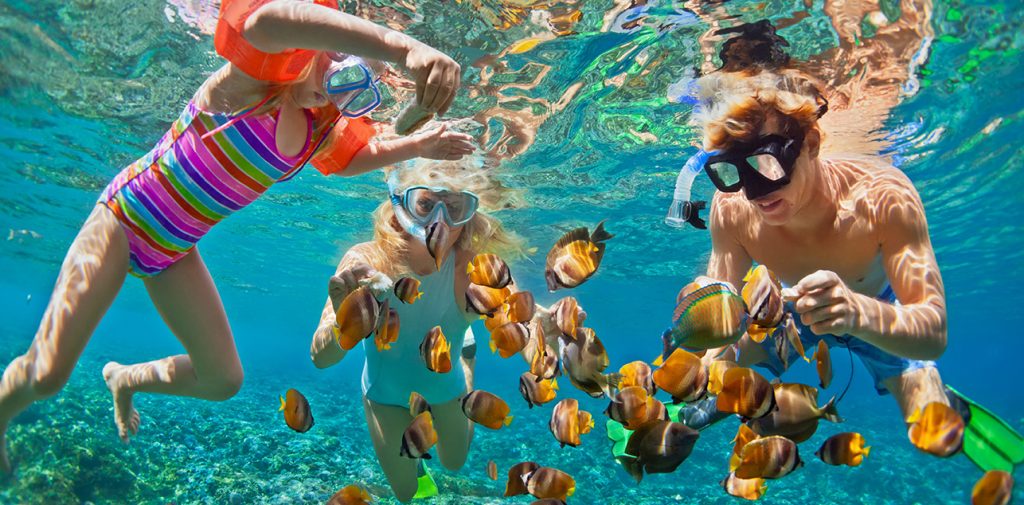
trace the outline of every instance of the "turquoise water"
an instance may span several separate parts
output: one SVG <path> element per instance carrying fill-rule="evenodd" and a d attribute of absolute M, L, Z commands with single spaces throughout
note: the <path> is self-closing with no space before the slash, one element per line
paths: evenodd
<path fill-rule="evenodd" d="M 61 395 L 33 406 L 12 423 L 8 438 L 17 474 L 0 484 L 1 503 L 320 503 L 344 485 L 358 481 L 381 493 L 387 486 L 372 453 L 359 400 L 359 354 L 326 371 L 314 369 L 308 358 L 309 339 L 323 304 L 325 283 L 346 248 L 371 236 L 368 214 L 385 195 L 379 174 L 329 180 L 309 170 L 215 228 L 201 246 L 224 301 L 247 375 L 240 394 L 224 403 L 140 395 L 135 402 L 144 419 L 139 435 L 126 447 L 118 441 L 100 369 L 108 359 L 134 363 L 181 351 L 153 309 L 140 282 L 129 278 Z M 661 224 L 679 165 L 694 151 L 689 106 L 675 102 L 673 91 L 702 57 L 697 40 L 709 30 L 709 20 L 799 19 L 803 2 L 728 2 L 698 17 L 665 1 L 617 15 L 611 1 L 545 3 L 547 9 L 516 8 L 541 2 L 343 2 L 344 7 L 406 31 L 456 57 L 463 65 L 466 85 L 450 116 L 473 118 L 485 149 L 504 159 L 499 169 L 505 184 L 523 192 L 519 205 L 498 215 L 541 252 L 512 269 L 542 304 L 555 301 L 542 286 L 543 253 L 567 228 L 606 219 L 615 237 L 597 276 L 575 291 L 616 365 L 655 356 L 679 286 L 704 271 L 710 246 L 707 232 L 669 229 Z M 213 2 L 74 0 L 0 3 L 0 228 L 0 308 L 0 359 L 4 364 L 27 348 L 44 309 L 64 253 L 106 182 L 159 138 L 205 76 L 218 65 L 209 31 Z M 930 7 L 930 49 L 880 131 L 873 132 L 920 190 L 949 306 L 949 348 L 939 362 L 944 379 L 1024 430 L 1019 364 L 1024 247 L 1021 224 L 1024 153 L 1017 130 L 1024 114 L 1021 3 L 941 2 Z M 511 427 L 495 432 L 479 428 L 466 466 L 457 474 L 433 465 L 442 494 L 431 503 L 530 502 L 500 497 L 504 483 L 487 480 L 484 467 L 490 458 L 502 469 L 526 459 L 569 471 L 579 484 L 573 503 L 734 503 L 716 484 L 725 474 L 734 420 L 706 429 L 692 456 L 673 474 L 647 476 L 639 487 L 610 459 L 602 421 L 579 448 L 560 449 L 546 429 L 550 407 L 527 410 L 515 390 L 521 363 L 492 356 L 481 346 L 477 386 L 507 398 L 516 417 Z M 850 393 L 839 407 L 847 423 L 823 426 L 803 447 L 808 466 L 770 485 L 764 503 L 965 503 L 980 472 L 962 456 L 941 461 L 912 449 L 892 398 L 877 397 L 858 361 Z M 807 17 L 781 31 L 800 58 L 836 48 L 840 39 L 816 0 Z M 823 439 L 838 431 L 860 431 L 874 449 L 862 467 L 828 468 L 810 456 Z M 302 436 L 286 428 L 277 411 L 277 396 L 292 386 L 305 392 L 317 420 L 314 429 Z M 840 392 L 850 371 L 843 352 L 835 352 L 836 381 L 823 396 Z M 574 396 L 597 415 L 606 404 L 571 393 L 566 381 L 559 397 Z M 813 381 L 812 367 L 799 365 L 786 380 Z M 701 176 L 693 190 L 709 200 L 712 186 Z M 529 38 L 546 39 L 522 52 L 506 51 Z M 385 120 L 399 109 L 388 100 L 375 117 Z M 895 20 L 901 7 L 883 1 L 885 14 Z M 574 25 L 547 21 L 580 12 Z M 628 20 L 640 20 L 636 29 L 620 28 Z"/>

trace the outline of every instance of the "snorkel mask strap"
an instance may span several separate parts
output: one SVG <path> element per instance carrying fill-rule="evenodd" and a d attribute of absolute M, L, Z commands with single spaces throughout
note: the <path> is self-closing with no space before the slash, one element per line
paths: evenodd
<path fill-rule="evenodd" d="M 426 242 L 426 231 L 424 227 L 416 224 L 406 209 L 403 201 L 404 195 L 400 194 L 398 174 L 401 168 L 390 171 L 387 181 L 389 196 L 395 216 L 399 223 L 405 231 L 417 239 L 424 243 Z"/>

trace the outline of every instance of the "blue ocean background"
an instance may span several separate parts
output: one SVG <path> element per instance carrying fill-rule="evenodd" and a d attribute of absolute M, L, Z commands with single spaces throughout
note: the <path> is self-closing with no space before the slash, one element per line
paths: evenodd
<path fill-rule="evenodd" d="M 318 371 L 309 360 L 309 343 L 325 299 L 327 280 L 345 249 L 372 236 L 369 213 L 387 195 L 379 172 L 348 179 L 326 178 L 309 169 L 213 229 L 200 246 L 227 309 L 247 377 L 239 395 L 224 403 L 150 395 L 135 397 L 143 425 L 129 446 L 117 440 L 110 399 L 99 372 L 106 361 L 140 362 L 183 351 L 151 305 L 141 282 L 129 277 L 61 395 L 34 405 L 12 423 L 7 438 L 17 474 L 0 482 L 0 503 L 321 503 L 346 484 L 363 483 L 392 503 L 368 438 L 360 401 L 361 353 L 354 352 L 333 368 Z M 670 99 L 668 90 L 700 62 L 695 42 L 710 25 L 670 2 L 652 2 L 634 13 L 643 27 L 625 34 L 602 28 L 612 1 L 548 2 L 580 11 L 574 32 L 515 54 L 503 50 L 541 30 L 527 22 L 497 31 L 490 20 L 503 2 L 405 2 L 341 2 L 348 9 L 401 27 L 459 59 L 467 86 L 449 116 L 467 118 L 486 108 L 503 108 L 486 127 L 484 147 L 505 157 L 498 169 L 504 184 L 522 192 L 519 205 L 496 214 L 540 252 L 511 266 L 518 280 L 545 304 L 558 299 L 543 288 L 543 255 L 562 232 L 605 219 L 614 238 L 596 277 L 571 293 L 579 299 L 617 367 L 631 360 L 651 360 L 660 352 L 659 335 L 669 323 L 677 289 L 704 270 L 711 245 L 706 231 L 669 229 L 663 223 L 678 168 L 694 150 L 689 105 Z M 208 73 L 219 65 L 208 29 L 217 4 L 209 1 L 0 1 L 0 299 L 0 367 L 27 349 L 44 310 L 64 254 L 109 178 L 151 148 Z M 933 38 L 928 61 L 916 70 L 921 89 L 902 100 L 877 136 L 889 138 L 891 155 L 920 191 L 948 297 L 949 347 L 938 363 L 944 379 L 1018 428 L 1024 429 L 1021 365 L 1024 286 L 1024 149 L 1019 131 L 1024 112 L 1021 2 L 957 1 L 932 4 Z M 502 498 L 505 469 L 526 459 L 563 469 L 578 481 L 571 503 L 739 503 L 720 489 L 737 422 L 729 420 L 706 430 L 690 458 L 673 474 L 647 476 L 639 486 L 611 459 L 601 414 L 607 402 L 585 398 L 563 381 L 559 397 L 575 396 L 599 421 L 580 447 L 560 449 L 546 428 L 552 404 L 528 410 L 515 388 L 524 363 L 489 353 L 481 323 L 476 385 L 508 400 L 516 419 L 500 432 L 478 428 L 466 466 L 458 473 L 431 466 L 442 493 L 428 503 L 529 503 L 528 497 Z M 847 422 L 823 425 L 801 448 L 808 465 L 770 486 L 762 503 L 879 504 L 967 503 L 980 471 L 962 455 L 941 461 L 910 446 L 895 401 L 875 394 L 866 371 L 855 361 L 851 391 L 838 407 Z M 811 455 L 824 438 L 841 431 L 863 432 L 873 452 L 859 468 L 828 467 Z M 799 56 L 833 47 L 838 40 L 816 0 L 809 18 L 781 31 Z M 305 435 L 288 430 L 277 411 L 278 395 L 296 387 L 308 397 L 317 425 Z M 805 6 L 800 1 L 722 3 L 735 22 L 786 18 Z M 835 381 L 822 397 L 840 393 L 851 373 L 846 351 L 834 350 Z M 516 135 L 510 117 L 525 113 L 536 120 L 533 144 Z M 785 379 L 815 384 L 813 367 L 799 363 Z M 709 201 L 713 188 L 702 175 L 693 190 Z M 499 482 L 487 479 L 484 466 L 492 458 L 499 466 Z M 399 109 L 392 99 L 378 114 L 385 120 Z"/>

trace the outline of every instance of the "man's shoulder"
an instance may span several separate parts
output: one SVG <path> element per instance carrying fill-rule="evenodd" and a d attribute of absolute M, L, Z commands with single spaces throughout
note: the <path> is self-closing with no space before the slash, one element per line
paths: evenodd
<path fill-rule="evenodd" d="M 850 207 L 857 208 L 861 210 L 876 223 L 883 224 L 890 221 L 895 217 L 917 214 L 916 210 L 920 208 L 920 197 L 910 178 L 902 171 L 884 160 L 872 158 L 840 158 L 827 161 L 840 178 L 847 181 L 844 199 L 848 201 Z"/>

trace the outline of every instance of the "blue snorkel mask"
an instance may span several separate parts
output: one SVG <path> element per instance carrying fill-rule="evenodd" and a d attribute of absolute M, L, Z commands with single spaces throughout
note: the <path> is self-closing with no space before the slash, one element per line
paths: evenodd
<path fill-rule="evenodd" d="M 331 62 L 323 77 L 323 86 L 329 100 L 336 106 L 343 116 L 353 118 L 363 116 L 378 107 L 381 103 L 381 94 L 377 84 L 378 79 L 373 71 L 362 58 L 336 53 L 329 53 Z"/>
<path fill-rule="evenodd" d="M 426 229 L 432 223 L 443 220 L 449 227 L 458 227 L 470 222 L 479 207 L 479 198 L 476 194 L 466 191 L 453 191 L 447 188 L 419 185 L 399 190 L 398 170 L 393 170 L 388 177 L 389 196 L 397 219 L 402 227 L 410 234 L 422 241 L 426 242 Z"/>

